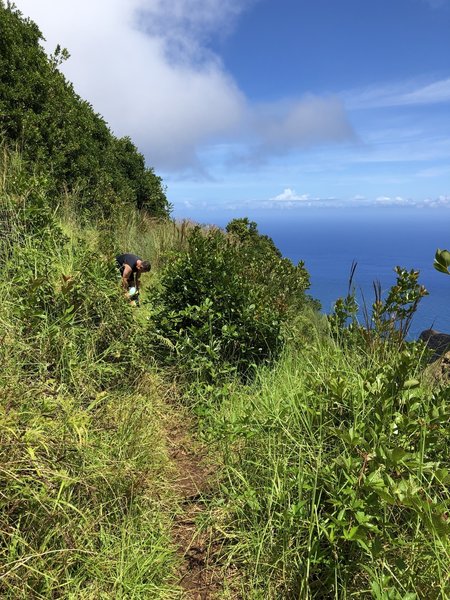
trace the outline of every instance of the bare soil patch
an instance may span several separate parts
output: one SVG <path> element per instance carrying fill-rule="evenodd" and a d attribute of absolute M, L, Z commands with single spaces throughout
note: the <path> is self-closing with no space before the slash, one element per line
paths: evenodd
<path fill-rule="evenodd" d="M 206 451 L 195 438 L 192 432 L 192 422 L 186 421 L 173 425 L 168 433 L 170 448 L 170 455 L 175 471 L 173 486 L 175 492 L 178 497 L 181 510 L 175 520 L 172 533 L 181 561 L 179 572 L 179 584 L 184 591 L 186 600 L 212 600 L 220 597 L 223 579 L 223 571 L 217 563 L 217 547 L 211 527 L 198 527 L 205 509 L 204 498 L 213 491 L 213 483 L 214 469 Z"/>

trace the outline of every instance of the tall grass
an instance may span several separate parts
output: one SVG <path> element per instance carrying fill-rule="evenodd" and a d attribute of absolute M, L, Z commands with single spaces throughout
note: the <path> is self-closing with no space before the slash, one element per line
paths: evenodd
<path fill-rule="evenodd" d="M 184 250 L 187 246 L 187 239 L 189 232 L 196 225 L 188 220 L 177 222 L 172 220 L 151 218 L 148 214 L 134 210 L 122 210 L 117 211 L 113 219 L 107 222 L 105 227 L 100 229 L 99 243 L 103 250 L 109 251 L 111 255 L 126 252 L 131 252 L 151 261 L 153 270 L 158 271 L 172 251 Z"/>
<path fill-rule="evenodd" d="M 170 538 L 171 522 L 178 508 L 170 484 L 171 471 L 163 425 L 169 408 L 161 399 L 166 387 L 162 380 L 174 372 L 159 372 L 154 351 L 155 332 L 147 320 L 152 308 L 134 312 L 123 297 L 114 263 L 115 253 L 132 251 L 151 261 L 155 270 L 143 282 L 157 286 L 159 269 L 170 260 L 171 250 L 185 250 L 191 224 L 155 221 L 135 212 L 119 212 L 105 224 L 74 213 L 70 197 L 63 198 L 57 212 L 47 210 L 45 178 L 24 174 L 19 154 L 0 151 L 0 453 L 0 597 L 5 598 L 181 598 L 175 580 L 177 557 Z M 443 599 L 450 597 L 450 532 L 449 387 L 434 389 L 422 381 L 420 347 L 403 343 L 391 346 L 382 335 L 371 345 L 333 342 L 323 318 L 304 312 L 286 336 L 290 341 L 276 367 L 255 369 L 255 382 L 245 386 L 221 378 L 190 387 L 202 433 L 215 445 L 222 460 L 220 493 L 210 499 L 211 516 L 223 541 L 223 558 L 244 574 L 240 597 L 314 599 L 375 598 L 379 600 Z M 192 360 L 198 357 L 199 345 L 192 345 Z"/>
<path fill-rule="evenodd" d="M 140 255 L 147 258 L 152 262 L 152 266 L 157 270 L 161 267 L 165 257 L 173 250 L 184 250 L 187 246 L 187 237 L 190 230 L 194 227 L 194 223 L 187 221 L 158 220 L 137 212 L 125 213 L 115 226 L 117 234 L 116 242 L 117 247 L 126 251 L 130 249 Z"/>
<path fill-rule="evenodd" d="M 162 434 L 155 426 L 155 413 L 158 409 L 157 399 L 137 395 L 130 399 L 125 395 L 107 394 L 82 407 L 76 398 L 64 395 L 49 384 L 19 391 L 20 399 L 14 398 L 7 386 L 1 386 L 8 395 L 2 397 L 1 434 L 1 507 L 2 511 L 0 588 L 1 598 L 45 598 L 54 597 L 119 598 L 176 597 L 175 586 L 170 586 L 170 571 L 175 563 L 168 536 L 170 517 L 163 516 L 162 505 L 158 497 L 164 494 L 163 479 L 168 463 Z"/>
<path fill-rule="evenodd" d="M 202 413 L 208 415 L 204 429 L 221 451 L 224 462 L 221 497 L 212 501 L 211 510 L 217 526 L 228 541 L 226 559 L 241 566 L 246 572 L 245 598 L 327 598 L 427 599 L 448 598 L 450 593 L 449 494 L 449 388 L 433 391 L 418 383 L 418 361 L 411 348 L 390 354 L 389 361 L 378 362 L 377 356 L 345 351 L 319 334 L 301 349 L 288 350 L 275 370 L 263 370 L 252 388 L 225 389 L 221 399 L 201 398 Z"/>
<path fill-rule="evenodd" d="M 0 178 L 0 255 L 2 274 L 0 281 L 0 546 L 0 596 L 5 599 L 52 598 L 180 598 L 174 575 L 177 558 L 170 539 L 171 521 L 177 507 L 168 483 L 171 471 L 163 424 L 166 407 L 161 400 L 163 385 L 150 360 L 144 360 L 136 346 L 137 330 L 134 313 L 123 298 L 113 262 L 97 252 L 102 232 L 84 232 L 76 221 L 66 221 L 62 230 L 55 215 L 48 212 L 45 201 L 45 182 L 23 174 L 19 156 L 3 151 Z"/>

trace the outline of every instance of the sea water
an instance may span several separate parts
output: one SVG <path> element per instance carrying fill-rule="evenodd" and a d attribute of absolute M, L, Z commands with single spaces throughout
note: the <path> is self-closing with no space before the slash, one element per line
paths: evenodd
<path fill-rule="evenodd" d="M 353 261 L 358 262 L 353 282 L 355 286 L 360 306 L 365 302 L 369 308 L 374 299 L 373 282 L 380 282 L 384 294 L 395 281 L 395 266 L 420 270 L 419 282 L 427 288 L 429 295 L 423 298 L 412 323 L 409 338 L 416 338 L 423 329 L 431 328 L 450 333 L 450 276 L 439 273 L 432 267 L 436 248 L 450 248 L 450 209 L 387 208 L 327 209 L 304 208 L 300 210 L 285 210 L 278 213 L 261 214 L 257 220 L 260 232 L 269 235 L 284 255 L 296 263 L 300 260 L 304 261 L 311 278 L 310 294 L 321 301 L 323 313 L 331 312 L 336 299 L 347 294 L 350 270 Z"/>

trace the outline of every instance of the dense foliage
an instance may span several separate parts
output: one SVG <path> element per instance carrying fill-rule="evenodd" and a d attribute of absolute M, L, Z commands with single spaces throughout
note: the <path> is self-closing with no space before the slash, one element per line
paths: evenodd
<path fill-rule="evenodd" d="M 431 390 L 418 382 L 420 349 L 408 345 L 400 352 L 392 347 L 388 356 L 355 348 L 342 349 L 319 331 L 313 342 L 286 354 L 273 370 L 260 371 L 257 383 L 247 390 L 227 388 L 218 397 L 217 390 L 201 400 L 208 421 L 202 425 L 210 442 L 216 442 L 225 463 L 220 497 L 212 499 L 212 515 L 218 522 L 218 528 L 229 541 L 229 560 L 242 565 L 249 575 L 245 598 L 309 598 L 318 600 L 349 597 L 382 600 L 444 600 L 450 593 L 448 561 L 450 553 L 449 537 L 450 461 L 448 448 L 450 387 Z"/>
<path fill-rule="evenodd" d="M 244 218 L 230 222 L 226 233 L 218 229 L 206 231 L 198 227 L 190 233 L 188 250 L 174 256 L 167 264 L 161 278 L 162 289 L 155 294 L 156 312 L 154 316 L 158 335 L 173 345 L 177 357 L 193 375 L 214 379 L 217 375 L 237 369 L 240 373 L 246 373 L 257 364 L 276 358 L 283 344 L 282 326 L 289 316 L 297 312 L 310 301 L 304 292 L 309 286 L 309 276 L 302 263 L 296 266 L 282 257 L 270 238 L 259 235 L 255 224 Z"/>
<path fill-rule="evenodd" d="M 260 235 L 255 224 L 245 219 L 233 220 L 225 231 L 154 223 L 124 210 L 127 221 L 110 220 L 106 229 L 79 227 L 73 214 L 63 223 L 47 204 L 48 177 L 28 173 L 18 155 L 4 154 L 0 176 L 2 207 L 0 222 L 1 297 L 0 450 L 0 596 L 7 598 L 179 598 L 170 523 L 179 509 L 173 489 L 162 414 L 179 410 L 180 398 L 173 393 L 188 378 L 189 406 L 197 412 L 199 429 L 214 451 L 219 486 L 212 488 L 201 523 L 215 533 L 222 559 L 238 574 L 229 593 L 246 598 L 374 598 L 378 600 L 443 600 L 449 596 L 449 386 L 429 385 L 422 375 L 426 356 L 422 345 L 405 342 L 401 333 L 424 292 L 414 271 L 397 270 L 398 280 L 382 302 L 376 302 L 366 327 L 355 321 L 352 300 L 338 304 L 334 319 L 319 317 L 305 292 L 310 281 L 303 265 L 283 260 L 271 239 Z M 120 246 L 147 256 L 158 270 L 144 276 L 143 307 L 133 311 L 123 296 L 111 258 Z M 162 403 L 160 389 L 171 403 Z M 192 376 L 203 383 L 191 386 Z"/>
<path fill-rule="evenodd" d="M 397 281 L 384 299 L 379 292 L 362 325 L 353 291 L 337 302 L 334 315 L 327 319 L 308 295 L 309 277 L 303 263 L 293 266 L 248 218 L 231 221 L 225 231 L 150 219 L 149 215 L 167 215 L 168 207 L 161 184 L 128 139 L 116 140 L 100 117 L 76 95 L 56 67 L 68 54 L 59 48 L 49 60 L 39 45 L 41 37 L 38 27 L 0 0 L 0 127 L 8 143 L 22 148 L 22 153 L 1 148 L 0 163 L 0 594 L 6 600 L 37 598 L 156 598 L 182 598 L 173 521 L 180 523 L 180 497 L 174 484 L 172 416 L 182 417 L 180 391 L 189 395 L 189 410 L 196 410 L 199 431 L 209 444 L 217 482 L 189 515 L 186 537 L 200 540 L 207 529 L 214 538 L 207 555 L 218 554 L 233 576 L 223 597 L 316 599 L 443 600 L 450 597 L 450 524 L 449 385 L 426 378 L 427 352 L 422 344 L 405 342 L 408 327 L 425 290 L 418 282 L 418 271 L 397 268 Z M 114 254 L 127 249 L 151 260 L 154 270 L 144 278 L 142 308 L 133 310 L 124 296 L 113 261 Z M 435 267 L 448 274 L 450 253 L 438 250 Z M 65 210 L 54 210 L 65 201 L 60 190 L 73 198 Z M 200 532 L 192 525 L 193 514 L 201 514 Z M 87 212 L 100 214 L 103 220 L 79 218 Z M 188 465 L 184 447 L 181 464 Z"/>
<path fill-rule="evenodd" d="M 144 159 L 129 138 L 118 139 L 112 134 L 104 120 L 94 112 L 91 106 L 79 97 L 58 69 L 59 62 L 68 57 L 68 53 L 58 47 L 52 57 L 48 58 L 40 44 L 42 36 L 37 25 L 22 16 L 14 7 L 0 0 L 0 131 L 9 145 L 20 149 L 29 171 L 44 174 L 49 182 L 47 201 L 54 205 L 58 202 L 61 191 L 76 192 L 77 209 L 92 209 L 98 216 L 109 215 L 118 205 L 123 204 L 147 210 L 153 215 L 162 216 L 168 215 L 169 207 L 161 180 L 152 170 L 145 167 Z"/>
<path fill-rule="evenodd" d="M 136 331 L 132 310 L 121 293 L 114 264 L 85 240 L 73 225 L 64 232 L 45 202 L 46 186 L 36 177 L 24 197 L 17 193 L 15 183 L 28 178 L 10 164 L 7 179 L 0 170 L 0 181 L 10 183 L 1 187 L 0 246 L 2 277 L 0 281 L 0 358 L 2 366 L 0 377 L 0 594 L 4 599 L 51 598 L 168 598 L 177 596 L 171 577 L 175 556 L 169 540 L 170 513 L 163 513 L 164 481 L 168 460 L 159 419 L 154 416 L 161 410 L 156 376 L 135 350 Z"/>

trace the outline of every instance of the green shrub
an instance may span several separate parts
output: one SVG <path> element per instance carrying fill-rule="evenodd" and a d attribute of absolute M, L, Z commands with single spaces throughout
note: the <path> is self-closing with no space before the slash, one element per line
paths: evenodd
<path fill-rule="evenodd" d="M 333 335 L 348 347 L 355 346 L 362 348 L 369 352 L 379 353 L 384 348 L 390 353 L 390 346 L 402 347 L 407 337 L 412 321 L 420 302 L 428 293 L 425 287 L 418 282 L 419 272 L 413 269 L 409 270 L 396 266 L 395 271 L 397 276 L 396 282 L 388 291 L 385 298 L 382 297 L 380 282 L 374 282 L 375 299 L 370 312 L 364 301 L 363 310 L 364 325 L 358 321 L 358 312 L 359 308 L 356 298 L 356 292 L 352 284 L 353 277 L 356 267 L 354 263 L 352 270 L 347 297 L 336 300 L 333 314 L 329 316 L 329 321 Z"/>
<path fill-rule="evenodd" d="M 167 264 L 161 276 L 161 289 L 154 294 L 155 312 L 154 317 L 155 333 L 173 346 L 186 371 L 210 379 L 234 370 L 248 374 L 255 364 L 269 361 L 278 355 L 283 343 L 281 325 L 288 317 L 308 302 L 304 292 L 309 287 L 309 277 L 302 263 L 295 267 L 288 259 L 283 259 L 271 240 L 258 234 L 254 224 L 242 220 L 230 223 L 227 234 L 219 230 L 204 231 L 197 226 L 190 235 L 187 252 L 176 255 Z"/>
<path fill-rule="evenodd" d="M 145 160 L 129 138 L 115 138 L 102 117 L 95 113 L 91 105 L 80 98 L 58 68 L 61 62 L 69 58 L 68 52 L 58 46 L 53 56 L 49 58 L 40 44 L 43 37 L 37 25 L 22 15 L 12 3 L 0 0 L 0 131 L 9 145 L 20 145 L 27 173 L 39 172 L 47 177 L 49 184 L 48 202 L 55 208 L 63 191 L 76 192 L 77 209 L 85 211 L 96 218 L 111 215 L 120 206 L 143 209 L 158 217 L 167 216 L 171 208 L 167 200 L 161 178 L 145 165 Z"/>
<path fill-rule="evenodd" d="M 212 514 L 220 530 L 231 543 L 227 547 L 227 560 L 242 567 L 247 575 L 246 598 L 305 598 L 321 600 L 335 598 L 419 599 L 444 600 L 450 594 L 449 455 L 448 449 L 450 388 L 432 391 L 419 384 L 417 358 L 409 346 L 400 352 L 392 346 L 390 355 L 368 365 L 360 350 L 339 347 L 328 339 L 288 354 L 272 369 L 261 370 L 253 387 L 224 390 L 219 403 L 216 397 L 202 399 L 205 435 L 221 449 L 225 466 L 220 498 L 211 499 Z"/>

